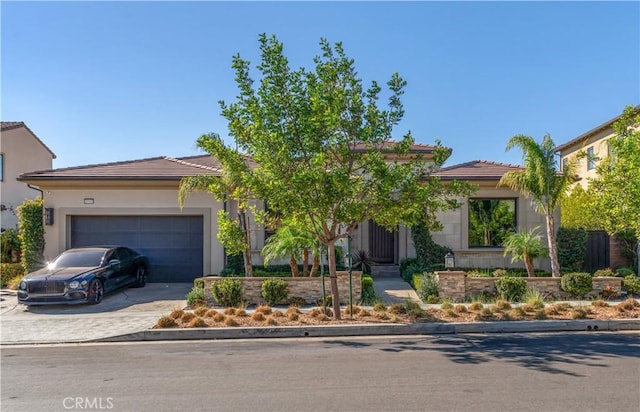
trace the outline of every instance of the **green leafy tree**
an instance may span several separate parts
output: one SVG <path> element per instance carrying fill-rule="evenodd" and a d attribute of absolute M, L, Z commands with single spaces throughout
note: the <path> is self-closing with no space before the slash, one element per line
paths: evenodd
<path fill-rule="evenodd" d="M 331 44 L 323 38 L 320 42 L 321 54 L 314 59 L 314 70 L 292 69 L 283 53 L 283 44 L 263 34 L 260 39 L 261 62 L 256 66 L 263 76 L 256 82 L 250 77 L 250 62 L 236 55 L 233 61 L 239 93 L 236 101 L 230 104 L 221 102 L 222 114 L 228 121 L 229 134 L 237 147 L 251 157 L 260 166 L 253 171 L 250 188 L 258 198 L 263 199 L 282 216 L 300 224 L 308 221 L 308 229 L 328 251 L 330 280 L 335 318 L 340 316 L 336 269 L 335 243 L 352 233 L 358 224 L 369 219 L 390 229 L 402 222 L 412 224 L 422 219 L 431 227 L 439 227 L 434 216 L 437 212 L 459 206 L 456 197 L 469 195 L 470 185 L 456 181 L 445 185 L 429 173 L 441 165 L 450 154 L 450 150 L 438 145 L 433 152 L 433 162 L 425 162 L 418 156 L 409 156 L 414 140 L 409 132 L 399 142 L 391 143 L 392 130 L 402 119 L 404 112 L 401 99 L 406 82 L 396 73 L 387 82 L 389 97 L 387 110 L 378 106 L 381 88 L 375 81 L 365 90 L 355 70 L 354 60 L 347 57 L 341 43 Z"/>
<path fill-rule="evenodd" d="M 514 225 L 515 221 L 515 204 L 512 200 L 490 199 L 471 199 L 468 201 L 469 213 L 469 244 L 475 246 L 496 246 L 502 244 L 507 235 L 515 229 Z"/>
<path fill-rule="evenodd" d="M 235 220 L 225 209 L 218 212 L 218 229 L 217 238 L 224 246 L 228 255 L 242 254 L 243 258 L 246 276 L 251 278 L 252 272 L 250 208 L 249 203 L 252 197 L 251 184 L 253 171 L 251 162 L 236 150 L 226 147 L 218 134 L 210 133 L 201 136 L 197 141 L 197 146 L 214 157 L 222 166 L 220 176 L 209 175 L 189 176 L 182 179 L 179 188 L 179 204 L 182 209 L 186 196 L 195 191 L 207 191 L 213 194 L 216 199 L 220 201 L 234 200 L 237 204 L 237 212 Z"/>
<path fill-rule="evenodd" d="M 291 224 L 286 224 L 279 227 L 274 234 L 267 241 L 262 250 L 265 266 L 271 261 L 283 257 L 288 256 L 293 278 L 299 276 L 298 259 L 302 259 L 308 262 L 309 250 L 312 248 L 316 251 L 313 266 L 311 270 L 311 276 L 314 276 L 319 266 L 319 250 L 316 237 L 307 231 L 297 228 Z M 303 275 L 306 276 L 310 274 L 303 270 Z"/>
<path fill-rule="evenodd" d="M 587 230 L 600 230 L 603 228 L 601 215 L 595 211 L 593 202 L 595 194 L 590 186 L 586 191 L 581 185 L 577 184 L 571 189 L 568 195 L 561 200 L 560 208 L 561 216 L 561 226 L 568 228 L 581 228 Z"/>
<path fill-rule="evenodd" d="M 525 169 L 507 172 L 501 179 L 500 184 L 521 192 L 525 196 L 532 199 L 537 212 L 545 216 L 549 253 L 551 264 L 552 277 L 560 277 L 560 271 L 557 254 L 556 227 L 554 213 L 561 200 L 566 194 L 570 185 L 574 182 L 575 162 L 570 162 L 559 174 L 555 158 L 555 144 L 549 135 L 545 135 L 541 143 L 537 143 L 532 137 L 523 135 L 516 135 L 509 140 L 506 147 L 507 151 L 517 146 L 522 150 Z"/>
<path fill-rule="evenodd" d="M 528 231 L 523 231 L 523 230 L 510 234 L 506 239 L 503 245 L 505 249 L 504 252 L 504 256 L 511 254 L 512 258 L 512 262 L 523 261 L 529 277 L 534 277 L 534 266 L 533 259 L 540 257 L 544 257 L 548 255 L 548 251 L 544 246 L 541 239 L 541 235 L 537 231 L 539 226 Z"/>
<path fill-rule="evenodd" d="M 601 160 L 597 167 L 597 177 L 590 180 L 590 187 L 594 191 L 593 204 L 596 212 L 601 218 L 601 222 L 604 228 L 608 233 L 613 234 L 630 231 L 636 239 L 640 239 L 640 113 L 639 107 L 627 106 L 620 119 L 613 125 L 617 135 L 608 140 L 611 155 Z"/>
<path fill-rule="evenodd" d="M 18 230 L 22 253 L 22 264 L 26 274 L 43 267 L 43 255 L 45 243 L 44 236 L 44 231 L 43 210 L 44 204 L 43 199 L 39 197 L 33 200 L 26 200 L 17 208 L 18 224 Z"/>

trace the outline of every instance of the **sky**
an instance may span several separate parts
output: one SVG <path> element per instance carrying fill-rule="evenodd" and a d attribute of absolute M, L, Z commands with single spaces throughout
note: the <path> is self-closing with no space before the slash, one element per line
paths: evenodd
<path fill-rule="evenodd" d="M 521 164 L 521 154 L 516 148 L 505 153 L 505 144 L 514 134 L 527 134 L 539 140 L 548 132 L 558 146 L 620 114 L 626 105 L 640 104 L 640 2 L 163 2 L 1 2 L 0 114 L 3 121 L 23 121 L 55 153 L 54 168 L 165 156 L 176 157 L 202 154 L 194 144 L 202 133 L 217 132 L 229 143 L 226 124 L 217 101 L 233 102 L 238 94 L 230 59 L 237 53 L 253 63 L 252 77 L 257 78 L 259 33 L 275 34 L 281 42 L 292 67 L 312 68 L 313 57 L 320 53 L 319 41 L 342 42 L 366 87 L 373 80 L 384 85 L 396 71 L 407 81 L 403 102 L 406 115 L 393 132 L 396 139 L 410 131 L 418 143 L 432 144 L 438 139 L 454 152 L 445 165 L 482 160 Z"/>

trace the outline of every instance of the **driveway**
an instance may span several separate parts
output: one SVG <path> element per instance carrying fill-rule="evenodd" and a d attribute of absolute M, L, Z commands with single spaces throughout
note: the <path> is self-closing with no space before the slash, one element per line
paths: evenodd
<path fill-rule="evenodd" d="M 18 304 L 15 292 L 3 290 L 0 294 L 0 344 L 29 343 L 80 342 L 137 332 L 148 329 L 154 325 L 158 318 L 174 309 L 186 306 L 185 296 L 191 289 L 192 283 L 149 283 L 143 288 L 134 288 L 126 289 L 107 295 L 99 305 L 81 305 L 65 306 L 61 305 L 43 306 L 27 306 Z"/>

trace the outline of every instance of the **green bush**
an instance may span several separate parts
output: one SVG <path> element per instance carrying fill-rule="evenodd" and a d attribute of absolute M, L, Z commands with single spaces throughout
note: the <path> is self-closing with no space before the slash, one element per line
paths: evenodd
<path fill-rule="evenodd" d="M 612 269 L 608 268 L 604 268 L 606 269 L 601 269 L 596 271 L 593 275 L 593 277 L 612 277 L 616 276 Z"/>
<path fill-rule="evenodd" d="M 592 291 L 593 287 L 591 275 L 589 273 L 579 272 L 575 272 L 569 273 L 563 275 L 561 279 L 561 289 L 569 294 L 573 297 L 581 297 L 586 294 Z"/>
<path fill-rule="evenodd" d="M 20 262 L 21 248 L 20 240 L 16 229 L 10 228 L 5 230 L 4 230 L 0 236 L 0 244 L 1 242 L 0 251 L 0 262 L 5 263 L 15 263 Z"/>
<path fill-rule="evenodd" d="M 495 280 L 495 285 L 499 295 L 504 299 L 512 301 L 517 301 L 521 300 L 527 289 L 527 283 L 524 278 L 505 276 Z"/>
<path fill-rule="evenodd" d="M 421 276 L 422 278 L 419 283 L 419 286 L 416 290 L 418 295 L 423 302 L 429 303 L 430 297 L 438 297 L 438 281 L 433 273 L 426 273 Z"/>
<path fill-rule="evenodd" d="M 509 272 L 505 269 L 499 268 L 500 269 L 496 269 L 492 272 L 492 276 L 495 277 L 500 277 L 509 276 Z"/>
<path fill-rule="evenodd" d="M 243 297 L 242 290 L 242 285 L 241 281 L 234 279 L 225 279 L 212 282 L 211 289 L 214 300 L 220 305 L 228 307 L 234 307 L 239 306 L 242 302 Z"/>
<path fill-rule="evenodd" d="M 244 276 L 245 272 L 243 254 L 239 253 L 241 254 L 227 255 L 226 260 L 226 265 L 220 273 L 220 276 Z"/>
<path fill-rule="evenodd" d="M 558 231 L 557 236 L 557 248 L 558 260 L 560 267 L 563 272 L 577 272 L 583 269 L 586 252 L 587 233 L 584 229 L 574 228 L 565 228 L 561 227 Z"/>
<path fill-rule="evenodd" d="M 627 275 L 623 280 L 623 285 L 628 294 L 640 294 L 640 277 L 639 277 L 634 274 L 630 274 L 632 275 Z"/>
<path fill-rule="evenodd" d="M 414 290 L 418 290 L 420 287 L 423 277 L 423 273 L 414 273 L 411 282 L 411 284 L 414 289 Z"/>
<path fill-rule="evenodd" d="M 425 272 L 426 271 L 424 267 L 417 263 L 404 267 L 404 271 L 401 272 L 402 277 L 407 283 L 411 283 L 413 278 L 414 274 L 420 274 Z"/>
<path fill-rule="evenodd" d="M 267 279 L 262 282 L 261 287 L 261 295 L 264 300 L 271 306 L 282 303 L 287 299 L 288 295 L 287 286 L 287 282 L 281 279 Z"/>
<path fill-rule="evenodd" d="M 22 256 L 22 264 L 26 273 L 32 272 L 44 266 L 43 257 L 44 245 L 45 247 L 44 234 L 43 209 L 44 204 L 42 199 L 39 197 L 33 200 L 27 200 L 17 208 L 17 213 L 19 225 L 19 235 L 21 244 Z"/>
<path fill-rule="evenodd" d="M 194 286 L 190 292 L 186 296 L 186 300 L 188 305 L 193 306 L 197 306 L 206 305 L 207 300 L 205 291 L 204 287 Z"/>
<path fill-rule="evenodd" d="M 426 271 L 432 272 L 432 271 L 442 269 L 444 264 L 444 258 L 446 254 L 453 251 L 448 247 L 442 246 L 434 242 L 427 227 L 424 223 L 420 223 L 411 227 L 411 234 L 415 246 L 417 263 Z"/>
<path fill-rule="evenodd" d="M 0 263 L 0 287 L 4 288 L 7 287 L 11 280 L 17 277 L 22 277 L 25 273 L 22 264 L 18 263 Z"/>
<path fill-rule="evenodd" d="M 199 278 L 195 279 L 194 280 L 194 287 L 200 288 L 204 288 L 205 286 L 204 280 Z"/>
<path fill-rule="evenodd" d="M 362 295 L 360 304 L 365 305 L 370 305 L 374 304 L 377 299 L 377 296 L 375 292 L 372 276 L 368 275 L 362 275 Z"/>
<path fill-rule="evenodd" d="M 635 275 L 635 273 L 633 269 L 626 267 L 622 267 L 616 270 L 616 276 L 622 277 L 626 277 L 630 275 Z"/>

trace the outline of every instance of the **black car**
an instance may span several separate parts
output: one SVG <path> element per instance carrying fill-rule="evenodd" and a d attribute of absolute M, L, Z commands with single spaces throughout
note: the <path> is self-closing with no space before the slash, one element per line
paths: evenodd
<path fill-rule="evenodd" d="M 107 247 L 89 247 L 69 249 L 61 254 L 44 268 L 26 275 L 20 283 L 17 295 L 19 303 L 30 305 L 86 303 L 97 304 L 101 302 L 105 293 L 127 286 L 143 287 L 146 283 L 149 265 L 148 258 L 127 247 L 115 246 Z"/>

